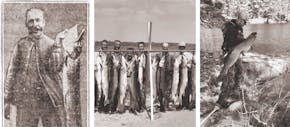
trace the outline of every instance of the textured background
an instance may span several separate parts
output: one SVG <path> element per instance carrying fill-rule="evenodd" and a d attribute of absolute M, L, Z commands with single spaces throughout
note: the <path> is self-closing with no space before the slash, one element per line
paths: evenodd
<path fill-rule="evenodd" d="M 67 28 L 69 28 L 76 24 L 88 25 L 87 22 L 88 16 L 87 12 L 88 6 L 84 3 L 5 3 L 3 7 L 4 12 L 2 12 L 4 20 L 2 30 L 2 32 L 4 27 L 4 42 L 2 41 L 4 48 L 4 69 L 5 73 L 6 73 L 12 50 L 16 42 L 22 37 L 27 36 L 27 30 L 25 26 L 25 11 L 32 7 L 40 8 L 45 11 L 45 15 L 46 25 L 44 29 L 44 33 L 53 39 L 55 39 L 56 34 L 62 31 Z M 87 94 L 88 96 L 87 87 L 87 83 L 88 85 L 87 78 L 87 44 L 84 45 L 81 57 L 81 89 L 82 123 L 84 127 L 86 123 L 87 119 Z M 86 38 L 84 42 L 87 43 Z M 12 120 L 8 122 L 13 122 Z M 5 124 L 5 126 L 10 123 Z"/>

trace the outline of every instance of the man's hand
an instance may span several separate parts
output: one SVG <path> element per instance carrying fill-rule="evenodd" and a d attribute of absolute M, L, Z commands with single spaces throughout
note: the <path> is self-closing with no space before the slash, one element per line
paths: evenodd
<path fill-rule="evenodd" d="M 11 120 L 10 119 L 10 108 L 11 108 L 10 104 L 5 104 L 4 107 L 4 115 L 5 119 Z"/>
<path fill-rule="evenodd" d="M 223 54 L 226 54 L 227 50 L 226 52 L 226 48 L 225 45 L 222 45 L 221 49 L 222 49 Z"/>

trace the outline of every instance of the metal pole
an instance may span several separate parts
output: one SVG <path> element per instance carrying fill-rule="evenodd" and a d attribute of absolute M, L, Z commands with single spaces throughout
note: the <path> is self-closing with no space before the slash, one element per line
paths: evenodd
<path fill-rule="evenodd" d="M 152 74 L 152 70 L 151 66 L 152 68 L 151 61 L 151 52 L 149 52 L 149 66 L 150 70 L 149 68 L 150 76 L 150 110 L 151 108 L 150 112 L 151 110 L 150 114 L 151 114 L 150 120 L 153 121 L 154 117 L 153 116 L 154 112 L 153 109 L 154 111 L 153 100 L 154 102 L 153 97 L 153 91 L 154 87 L 153 89 L 152 78 L 153 80 Z M 149 47 L 149 51 L 152 50 L 151 41 L 152 24 L 152 23 L 150 20 L 148 23 L 148 39 Z"/>

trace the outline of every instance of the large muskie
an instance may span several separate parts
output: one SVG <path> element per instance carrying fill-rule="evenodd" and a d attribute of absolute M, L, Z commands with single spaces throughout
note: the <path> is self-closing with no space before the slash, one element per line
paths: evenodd
<path fill-rule="evenodd" d="M 97 104 L 96 104 L 98 107 L 101 99 L 102 91 L 101 80 L 102 82 L 102 73 L 101 60 L 102 60 L 99 54 L 99 52 L 98 52 L 96 53 L 95 54 L 95 60 L 94 65 L 95 63 L 95 69 L 94 67 L 95 71 L 95 76 L 96 86 L 94 87 L 97 87 L 97 91 L 95 91 L 97 94 L 96 99 L 95 97 Z"/>
<path fill-rule="evenodd" d="M 188 61 L 186 57 L 184 56 L 182 56 L 181 63 L 181 74 L 182 72 L 181 76 L 179 94 L 179 104 L 182 105 L 182 97 L 185 97 L 185 91 L 187 87 L 188 83 L 188 67 L 187 65 Z"/>
<path fill-rule="evenodd" d="M 138 58 L 138 78 L 139 86 L 139 90 L 140 94 L 139 92 L 140 97 L 139 97 L 141 104 L 139 105 L 144 106 L 145 104 L 145 94 L 146 90 L 145 92 L 144 79 L 144 75 L 146 64 L 146 58 L 145 54 L 141 54 Z"/>
<path fill-rule="evenodd" d="M 102 91 L 104 98 L 104 104 L 105 106 L 109 104 L 109 74 L 108 59 L 108 55 L 102 52 L 101 53 L 101 68 L 102 66 L 101 73 L 101 83 Z"/>
<path fill-rule="evenodd" d="M 77 49 L 73 46 L 81 46 L 82 37 L 84 34 L 84 28 L 79 35 L 78 31 L 78 25 L 75 25 L 75 26 L 58 34 L 57 37 L 57 41 L 59 38 L 59 42 L 63 45 L 64 53 L 64 61 L 62 73 L 62 83 L 63 87 L 64 103 L 64 107 L 66 115 L 65 119 L 67 120 L 65 122 L 67 127 L 80 127 L 81 125 L 81 110 L 80 103 L 81 105 L 80 98 L 80 58 L 79 56 L 81 51 L 80 47 Z M 80 53 L 75 53 L 77 52 L 76 49 Z"/>
<path fill-rule="evenodd" d="M 174 102 L 174 104 L 176 104 L 177 106 L 178 94 L 179 78 L 180 78 L 179 69 L 181 63 L 182 55 L 179 55 L 175 60 L 173 70 L 173 79 L 171 93 L 171 97 Z"/>
<path fill-rule="evenodd" d="M 153 56 L 152 63 L 152 67 L 151 65 L 152 72 L 152 76 L 151 74 L 152 78 L 153 92 L 153 100 L 155 101 L 157 98 L 157 73 L 158 61 L 156 55 L 154 58 Z"/>
<path fill-rule="evenodd" d="M 118 56 L 116 55 L 118 54 L 112 54 L 112 55 L 113 71 L 112 69 L 113 73 L 113 77 L 111 77 L 112 79 L 112 86 L 109 88 L 111 89 L 110 92 L 111 93 L 110 104 L 114 104 L 115 107 L 115 101 L 118 88 L 119 84 L 119 74 L 120 60 Z"/>
<path fill-rule="evenodd" d="M 194 60 L 192 60 L 191 69 L 191 86 L 192 84 L 191 89 L 191 93 L 190 97 L 191 105 L 194 105 L 195 103 L 195 67 Z"/>
<path fill-rule="evenodd" d="M 256 34 L 258 33 L 254 32 L 252 33 L 243 41 L 232 49 L 232 51 L 227 56 L 225 59 L 224 65 L 222 69 L 218 79 L 219 79 L 227 74 L 229 69 L 233 66 L 238 59 L 240 55 L 241 54 L 242 54 L 250 49 L 253 44 L 253 43 L 256 38 Z"/>
<path fill-rule="evenodd" d="M 126 92 L 127 84 L 128 86 L 127 79 L 127 65 L 126 60 L 124 56 L 121 56 L 120 75 L 119 88 L 119 92 L 120 94 L 118 100 L 119 101 L 118 104 L 117 111 L 122 112 L 124 111 L 124 103 Z"/>

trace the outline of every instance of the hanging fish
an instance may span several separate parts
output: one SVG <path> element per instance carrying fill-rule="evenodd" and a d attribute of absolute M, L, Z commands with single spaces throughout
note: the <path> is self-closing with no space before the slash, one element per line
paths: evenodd
<path fill-rule="evenodd" d="M 154 101 L 157 100 L 157 73 L 158 61 L 156 55 L 154 58 L 153 56 L 152 63 L 152 67 L 151 65 L 152 71 L 152 76 L 151 74 L 152 78 L 153 92 L 153 99 Z"/>
<path fill-rule="evenodd" d="M 113 63 L 112 70 L 113 68 L 112 72 L 113 70 L 112 74 L 114 74 L 111 76 L 114 76 L 110 78 L 112 78 L 112 82 L 110 88 L 110 104 L 114 107 L 110 107 L 114 109 L 111 110 L 115 110 L 115 106 L 117 102 L 115 102 L 116 100 L 115 101 L 117 94 L 116 96 L 117 92 L 119 83 L 119 74 L 120 60 L 118 56 L 117 55 L 119 54 L 113 53 L 111 59 L 112 57 L 112 65 Z"/>
<path fill-rule="evenodd" d="M 146 56 L 143 52 L 138 58 L 138 78 L 139 88 L 139 92 L 140 106 L 143 107 L 145 106 L 145 101 L 146 103 L 145 96 L 144 75 L 146 64 Z"/>
<path fill-rule="evenodd" d="M 178 94 L 179 78 L 180 78 L 179 69 L 181 63 L 182 55 L 180 55 L 175 59 L 173 70 L 173 77 L 172 86 L 171 93 L 171 97 L 175 105 L 178 105 Z"/>
<path fill-rule="evenodd" d="M 179 104 L 182 105 L 182 97 L 185 97 L 185 92 L 188 85 L 188 68 L 187 63 L 188 65 L 187 61 L 188 62 L 186 57 L 182 55 L 181 64 L 181 75 L 180 79 L 181 77 L 180 81 L 179 98 Z"/>
<path fill-rule="evenodd" d="M 71 127 L 80 127 L 81 125 L 81 117 L 80 96 L 80 56 L 79 58 L 81 51 L 81 41 L 82 41 L 85 29 L 82 29 L 82 30 L 79 35 L 78 30 L 78 25 L 76 25 L 71 28 L 67 30 L 61 32 L 56 36 L 57 44 L 59 44 L 63 45 L 64 53 L 64 62 L 62 70 L 62 85 L 64 98 L 64 107 L 66 116 L 65 119 L 66 126 Z"/>
<path fill-rule="evenodd" d="M 108 59 L 108 55 L 103 52 L 100 53 L 101 59 L 101 68 L 102 66 L 101 73 L 101 85 L 102 91 L 104 98 L 104 106 L 108 105 L 109 103 L 109 74 Z"/>
<path fill-rule="evenodd" d="M 101 84 L 102 78 L 101 79 L 102 75 L 102 71 L 101 62 L 101 58 L 98 51 L 97 53 L 96 51 L 95 56 L 95 57 L 94 61 L 95 59 L 94 65 L 95 63 L 95 76 L 96 86 L 94 86 L 98 89 L 95 91 L 97 94 L 95 98 L 96 106 L 97 108 L 100 104 L 102 93 L 102 88 Z"/>
<path fill-rule="evenodd" d="M 120 68 L 120 76 L 119 80 L 120 78 L 119 87 L 119 95 L 117 111 L 120 112 L 124 112 L 124 102 L 126 93 L 127 83 L 128 85 L 127 80 L 127 65 L 126 60 L 124 56 L 121 57 L 120 65 L 121 63 Z"/>
<path fill-rule="evenodd" d="M 194 60 L 193 58 L 191 65 L 191 80 L 190 78 L 191 82 L 191 90 L 190 97 L 189 97 L 191 102 L 190 103 L 191 107 L 193 108 L 195 104 L 195 67 Z"/>

